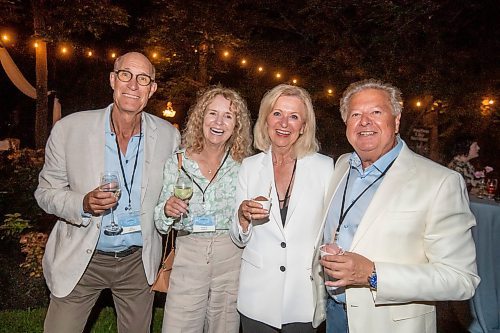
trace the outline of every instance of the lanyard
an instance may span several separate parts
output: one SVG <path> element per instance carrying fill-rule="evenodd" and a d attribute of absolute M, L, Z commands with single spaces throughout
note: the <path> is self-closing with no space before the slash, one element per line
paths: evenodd
<path fill-rule="evenodd" d="M 229 151 L 231 150 L 228 150 L 222 162 L 207 185 L 204 190 L 201 187 L 188 173 L 184 168 L 183 166 L 181 167 L 182 171 L 186 174 L 186 176 L 190 178 L 193 182 L 200 190 L 202 193 L 202 202 L 205 203 L 205 194 L 208 188 L 212 183 L 215 179 L 218 173 L 224 164 L 227 159 L 229 155 Z"/>
<path fill-rule="evenodd" d="M 367 190 L 383 177 L 391 167 L 395 161 L 395 158 L 386 168 L 376 180 L 375 180 L 362 191 L 354 200 L 348 207 L 344 213 L 344 210 L 345 200 L 348 183 L 350 175 L 350 170 L 349 170 L 343 194 L 342 200 L 341 211 L 340 213 L 338 226 L 336 230 L 336 233 L 335 238 L 336 238 L 340 230 L 340 228 L 347 214 L 357 201 L 365 194 Z"/>
<path fill-rule="evenodd" d="M 297 160 L 295 160 L 293 169 L 289 184 L 286 191 L 284 199 L 282 200 L 279 199 L 279 195 L 277 191 L 277 187 L 276 186 L 277 197 L 278 195 L 278 200 L 280 203 L 283 202 L 283 207 L 284 209 L 287 205 L 289 197 L 290 196 L 289 193 L 291 186 L 296 170 L 297 164 Z"/>
<path fill-rule="evenodd" d="M 140 121 L 140 127 L 139 140 L 136 153 L 134 165 L 131 179 L 130 188 L 128 186 L 126 177 L 122 161 L 120 147 L 119 148 L 118 137 L 117 132 L 116 132 L 112 116 L 112 110 L 111 113 L 111 117 L 110 115 L 112 127 L 115 134 L 115 141 L 118 153 L 119 161 L 125 187 L 128 194 L 128 206 L 124 209 L 127 210 L 131 209 L 131 192 L 133 184 L 135 174 L 138 161 L 138 157 L 142 136 L 142 118 Z"/>

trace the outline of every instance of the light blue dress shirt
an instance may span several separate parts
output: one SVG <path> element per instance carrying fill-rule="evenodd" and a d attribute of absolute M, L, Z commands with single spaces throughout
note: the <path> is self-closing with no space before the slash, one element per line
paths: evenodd
<path fill-rule="evenodd" d="M 127 184 L 130 189 L 132 175 L 134 167 L 137 151 L 139 149 L 138 159 L 130 196 L 132 210 L 126 210 L 129 203 L 129 195 L 125 186 L 125 181 L 121 170 L 117 147 L 114 134 L 111 129 L 110 116 L 111 105 L 106 111 L 105 136 L 105 171 L 116 171 L 120 175 L 121 195 L 117 204 L 114 208 L 114 216 L 116 224 L 122 215 L 131 212 L 141 212 L 141 192 L 142 176 L 144 156 L 144 125 L 142 128 L 142 138 L 140 141 L 140 147 L 138 147 L 139 141 L 139 134 L 133 136 L 130 140 L 128 144 L 126 153 L 121 155 L 125 177 Z M 97 246 L 98 250 L 110 252 L 116 252 L 124 250 L 132 246 L 142 246 L 142 235 L 140 231 L 132 233 L 113 236 L 108 236 L 104 234 L 104 228 L 111 223 L 111 215 L 108 210 L 103 217 L 101 222 L 100 235 Z"/>
<path fill-rule="evenodd" d="M 361 161 L 357 153 L 353 152 L 350 158 L 349 182 L 345 193 L 344 214 L 354 200 L 383 173 L 386 169 L 398 156 L 403 146 L 403 140 L 397 135 L 397 145 L 385 154 L 374 163 L 364 170 L 362 166 Z M 348 250 L 350 247 L 358 227 L 372 199 L 383 180 L 383 178 L 373 184 L 355 203 L 351 208 L 345 217 L 338 234 L 337 243 L 343 250 Z M 347 177 L 344 177 L 341 182 L 329 209 L 325 226 L 323 239 L 325 243 L 332 242 L 339 222 L 342 204 L 342 200 L 346 186 Z M 335 290 L 336 296 L 333 297 L 338 301 L 345 303 L 345 288 L 339 288 Z"/>

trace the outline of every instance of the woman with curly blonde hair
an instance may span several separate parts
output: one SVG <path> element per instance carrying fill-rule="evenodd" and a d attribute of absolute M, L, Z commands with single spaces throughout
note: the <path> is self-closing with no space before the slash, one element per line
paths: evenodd
<path fill-rule="evenodd" d="M 229 229 L 235 205 L 235 195 L 238 171 L 242 160 L 251 154 L 251 129 L 250 118 L 246 103 L 236 91 L 219 86 L 212 86 L 201 92 L 196 102 L 189 111 L 187 124 L 183 134 L 183 147 L 167 161 L 164 171 L 164 183 L 159 203 L 155 209 L 155 225 L 161 233 L 169 233 L 172 227 L 179 230 L 176 245 L 176 253 L 167 296 L 162 332 L 226 332 L 237 333 L 239 329 L 239 315 L 236 309 L 238 282 L 242 250 L 233 243 L 229 235 Z M 181 174 L 188 177 L 193 183 L 193 193 L 190 199 L 181 200 L 172 194 L 177 177 Z"/>

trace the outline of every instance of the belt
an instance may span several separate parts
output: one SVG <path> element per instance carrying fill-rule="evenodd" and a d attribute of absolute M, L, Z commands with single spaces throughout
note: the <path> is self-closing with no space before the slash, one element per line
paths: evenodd
<path fill-rule="evenodd" d="M 140 249 L 142 249 L 142 247 L 140 246 L 133 246 L 121 251 L 109 252 L 100 250 L 96 250 L 97 255 L 98 254 L 115 257 L 116 258 L 121 258 L 126 257 L 134 253 Z"/>

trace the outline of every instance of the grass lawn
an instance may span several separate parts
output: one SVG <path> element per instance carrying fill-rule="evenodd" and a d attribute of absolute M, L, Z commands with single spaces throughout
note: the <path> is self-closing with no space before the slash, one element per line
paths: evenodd
<path fill-rule="evenodd" d="M 43 333 L 43 323 L 46 311 L 45 307 L 40 309 L 22 310 L 0 311 L 0 333 Z M 117 332 L 116 325 L 116 317 L 113 308 L 105 307 L 99 314 L 97 319 L 89 332 L 94 333 L 104 333 Z M 163 316 L 163 308 L 155 308 L 153 319 L 153 333 L 161 332 L 161 327 Z"/>

